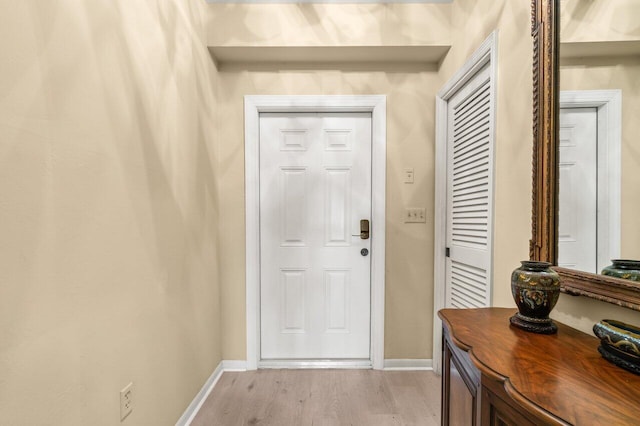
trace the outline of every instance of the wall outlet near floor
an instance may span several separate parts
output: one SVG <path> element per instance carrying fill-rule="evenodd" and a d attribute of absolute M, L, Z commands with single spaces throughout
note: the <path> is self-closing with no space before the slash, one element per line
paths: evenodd
<path fill-rule="evenodd" d="M 406 208 L 404 215 L 404 223 L 426 223 L 426 217 L 425 208 Z"/>
<path fill-rule="evenodd" d="M 122 422 L 132 411 L 133 409 L 133 383 L 131 382 L 124 388 L 120 392 L 120 417 Z"/>

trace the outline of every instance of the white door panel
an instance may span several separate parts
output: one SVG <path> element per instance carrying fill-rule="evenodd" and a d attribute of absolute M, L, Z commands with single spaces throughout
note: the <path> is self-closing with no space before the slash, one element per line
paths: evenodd
<path fill-rule="evenodd" d="M 261 264 L 261 359 L 370 359 L 370 256 L 361 256 L 361 249 L 370 249 L 370 240 L 360 240 L 360 219 L 371 219 L 371 115 L 367 113 L 311 113 L 281 114 L 260 114 L 260 194 Z"/>
<path fill-rule="evenodd" d="M 597 108 L 562 108 L 560 114 L 560 141 L 559 190 L 558 265 L 564 267 L 588 272 L 597 273 L 597 187 L 598 183 L 597 128 Z"/>

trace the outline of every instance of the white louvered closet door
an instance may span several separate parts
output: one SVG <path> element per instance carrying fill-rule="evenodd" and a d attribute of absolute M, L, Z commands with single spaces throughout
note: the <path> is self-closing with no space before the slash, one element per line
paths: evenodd
<path fill-rule="evenodd" d="M 447 216 L 446 237 L 448 252 L 446 260 L 446 307 L 469 308 L 491 306 L 492 221 L 493 173 L 493 104 L 489 65 L 486 65 L 448 101 L 447 146 Z"/>

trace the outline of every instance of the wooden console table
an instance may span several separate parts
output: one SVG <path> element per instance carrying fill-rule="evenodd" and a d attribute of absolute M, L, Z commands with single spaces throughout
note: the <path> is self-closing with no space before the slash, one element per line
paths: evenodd
<path fill-rule="evenodd" d="M 480 309 L 443 309 L 438 313 L 443 322 L 444 334 L 443 354 L 442 425 L 450 425 L 640 425 L 640 376 L 626 371 L 604 360 L 598 352 L 599 339 L 559 323 L 557 335 L 542 335 L 525 332 L 509 325 L 509 317 L 514 314 L 515 309 L 484 308 Z"/>

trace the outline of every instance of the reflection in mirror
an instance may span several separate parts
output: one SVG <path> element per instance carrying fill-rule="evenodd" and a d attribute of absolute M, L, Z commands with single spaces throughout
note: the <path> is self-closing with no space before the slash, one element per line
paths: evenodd
<path fill-rule="evenodd" d="M 637 217 L 640 204 L 640 75 L 640 0 L 565 0 L 561 2 L 560 41 L 560 98 L 558 232 L 558 266 L 597 274 L 610 264 L 612 259 L 640 259 L 640 221 Z"/>

